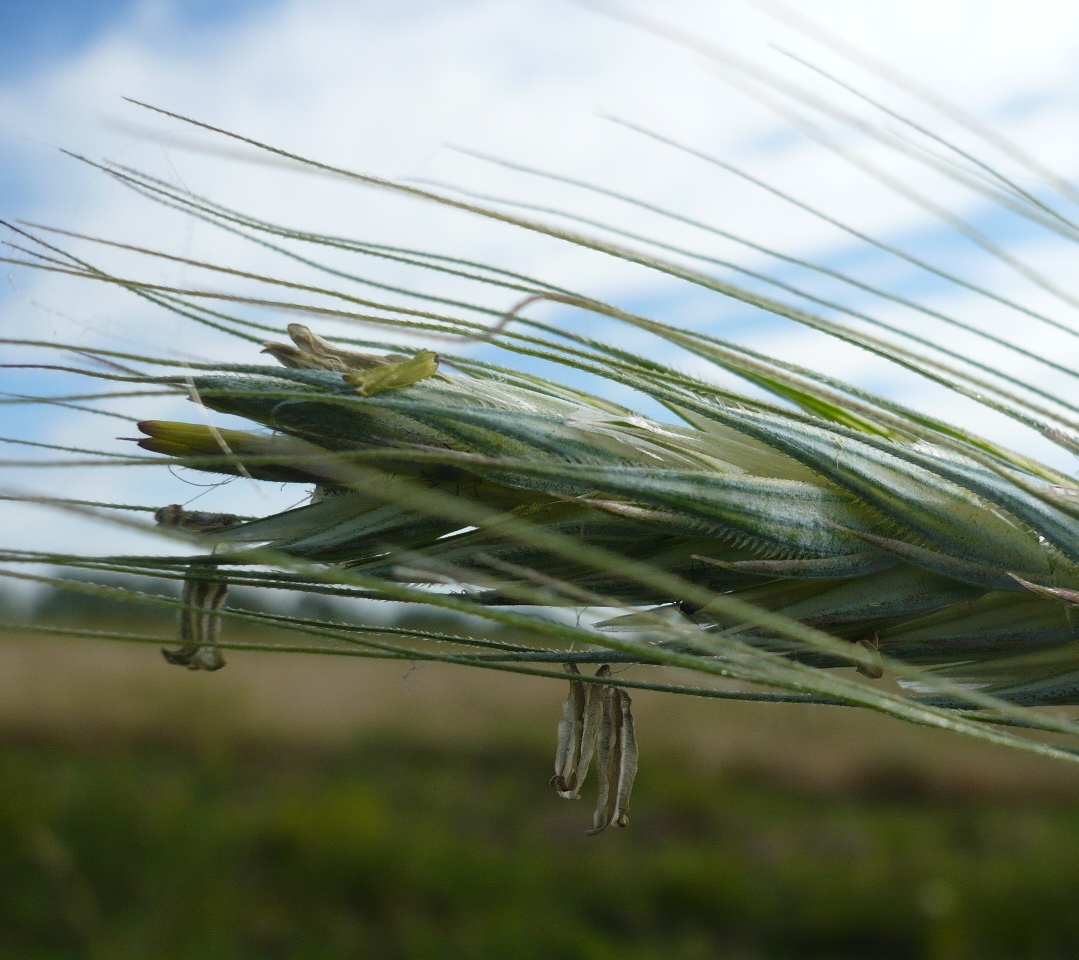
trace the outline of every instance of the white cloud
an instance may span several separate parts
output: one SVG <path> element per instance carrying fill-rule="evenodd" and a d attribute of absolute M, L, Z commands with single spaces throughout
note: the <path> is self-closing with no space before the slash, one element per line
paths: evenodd
<path fill-rule="evenodd" d="M 721 298 L 705 301 L 666 279 L 555 241 L 364 188 L 186 150 L 192 131 L 122 103 L 121 96 L 133 96 L 343 167 L 384 175 L 446 179 L 485 192 L 532 199 L 752 265 L 773 265 L 732 243 L 577 189 L 529 178 L 447 151 L 445 144 L 459 144 L 629 193 L 793 254 L 850 259 L 852 238 L 723 171 L 609 123 L 599 113 L 621 116 L 751 170 L 753 174 L 877 235 L 933 231 L 927 215 L 801 135 L 787 136 L 785 122 L 717 76 L 714 65 L 683 48 L 577 6 L 552 2 L 373 3 L 297 0 L 274 5 L 208 35 L 186 25 L 169 3 L 151 4 L 74 58 L 0 88 L 0 151 L 35 200 L 11 199 L 23 217 L 251 270 L 300 271 L 207 226 L 178 220 L 98 174 L 55 154 L 54 145 L 136 166 L 186 189 L 276 221 L 324 232 L 472 257 L 621 300 L 667 304 L 671 316 L 726 318 L 735 313 Z M 936 0 L 887 5 L 830 0 L 813 5 L 813 16 L 852 44 L 894 63 L 1066 174 L 1079 168 L 1079 100 L 1069 97 L 1079 72 L 1079 9 L 1072 3 Z M 1 302 L 4 331 L 76 342 L 248 357 L 250 348 L 227 345 L 109 287 L 19 271 Z M 685 0 L 634 7 L 711 40 L 888 130 L 914 135 L 768 47 L 777 42 L 985 153 L 1035 190 L 1037 178 L 918 103 L 759 12 L 740 4 Z M 840 142 L 967 216 L 984 217 L 981 200 L 873 144 L 839 131 Z M 163 502 L 188 498 L 188 490 L 141 471 L 85 474 L 79 496 Z M 766 324 L 765 342 L 845 376 L 888 377 L 880 363 L 800 334 L 779 341 Z M 10 544 L 70 542 L 82 521 L 1 507 Z M 1029 343 L 1048 343 L 1036 327 L 1001 309 L 953 292 L 938 298 L 940 305 L 1007 331 L 1019 322 Z M 108 254 L 107 261 L 164 283 L 229 286 L 189 266 Z M 49 440 L 119 449 L 111 421 L 51 418 Z M 1069 311 L 987 259 L 974 269 L 979 282 L 1065 315 Z M 1026 254 L 1067 283 L 1071 262 L 1061 243 L 1029 242 Z M 391 283 L 416 275 L 389 262 L 369 261 L 352 267 Z M 257 510 L 243 484 L 232 484 L 221 508 Z M 933 335 L 963 351 L 971 342 L 935 328 Z M 145 401 L 124 407 L 137 417 L 164 409 Z M 507 308 L 515 297 L 504 291 L 489 302 Z"/>

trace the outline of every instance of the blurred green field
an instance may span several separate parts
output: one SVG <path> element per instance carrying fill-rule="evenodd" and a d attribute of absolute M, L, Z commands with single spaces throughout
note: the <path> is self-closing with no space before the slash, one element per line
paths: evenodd
<path fill-rule="evenodd" d="M 1079 776 L 1069 768 L 843 709 L 731 704 L 643 695 L 634 698 L 643 759 L 629 828 L 588 838 L 592 792 L 578 804 L 559 800 L 548 786 L 562 684 L 455 669 L 280 655 L 233 654 L 226 671 L 198 676 L 166 666 L 155 649 L 22 638 L 0 644 L 0 955 L 5 958 L 571 958 L 1071 958 L 1079 955 Z"/>

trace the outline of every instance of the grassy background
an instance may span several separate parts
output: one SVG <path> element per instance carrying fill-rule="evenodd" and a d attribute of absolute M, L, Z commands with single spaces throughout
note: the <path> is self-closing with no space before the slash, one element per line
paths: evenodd
<path fill-rule="evenodd" d="M 517 957 L 855 957 L 912 958 L 1075 957 L 1079 945 L 1079 771 L 850 710 L 717 703 L 640 694 L 633 697 L 643 759 L 629 827 L 588 838 L 594 780 L 581 803 L 562 802 L 548 786 L 563 685 L 462 669 L 233 652 L 227 669 L 208 676 L 168 668 L 155 649 L 25 637 L 0 644 L 0 955 L 6 958 Z"/>

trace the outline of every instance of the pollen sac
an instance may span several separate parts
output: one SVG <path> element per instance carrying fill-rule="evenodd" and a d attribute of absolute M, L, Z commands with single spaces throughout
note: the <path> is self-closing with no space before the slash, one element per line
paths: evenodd
<path fill-rule="evenodd" d="M 599 789 L 592 830 L 588 831 L 589 835 L 599 834 L 612 822 L 620 827 L 628 826 L 628 806 L 638 764 L 638 751 L 635 737 L 630 698 L 624 690 L 611 686 L 602 688 L 602 719 L 599 729 L 597 759 Z"/>
<path fill-rule="evenodd" d="M 599 790 L 591 835 L 602 832 L 611 822 L 623 827 L 628 825 L 628 806 L 638 763 L 638 754 L 634 731 L 630 697 L 624 690 L 610 685 L 571 680 L 569 694 L 563 706 L 563 716 L 559 724 L 554 776 L 550 782 L 562 798 L 579 800 L 581 788 L 594 756 L 598 767 Z M 596 677 L 610 677 L 610 665 L 602 665 L 596 673 Z M 572 676 L 581 676 L 576 664 L 566 664 L 565 669 Z"/>
<path fill-rule="evenodd" d="M 216 645 L 220 638 L 221 623 L 219 613 L 227 594 L 227 584 L 223 582 L 198 579 L 190 576 L 185 579 L 181 598 L 184 606 L 180 614 L 179 638 L 182 646 L 176 650 L 162 649 L 162 653 L 167 662 L 194 670 L 215 671 L 225 666 L 225 661 Z"/>
<path fill-rule="evenodd" d="M 345 373 L 356 371 L 370 370 L 408 360 L 407 356 L 396 354 L 378 355 L 345 350 L 318 336 L 301 324 L 294 323 L 287 327 L 293 345 L 274 342 L 264 342 L 263 350 L 284 366 L 295 369 L 319 369 Z"/>
<path fill-rule="evenodd" d="M 186 511 L 178 504 L 173 504 L 161 508 L 154 513 L 155 520 L 159 525 L 193 531 L 207 533 L 225 529 L 237 525 L 241 522 L 239 517 L 225 513 L 211 513 L 199 511 Z"/>
<path fill-rule="evenodd" d="M 568 799 L 580 799 L 579 789 L 585 778 L 595 749 L 597 727 L 601 719 L 602 703 L 601 696 L 602 686 L 571 680 L 569 694 L 563 705 L 563 715 L 558 728 L 558 746 L 556 751 L 555 774 L 550 783 L 562 797 Z M 576 665 L 571 663 L 563 666 L 569 674 L 579 676 L 580 672 Z M 610 666 L 602 665 L 597 672 L 597 676 L 610 676 Z"/>
<path fill-rule="evenodd" d="M 367 370 L 353 370 L 344 375 L 345 381 L 356 389 L 357 393 L 364 398 L 385 392 L 404 388 L 433 376 L 438 371 L 438 357 L 433 351 L 422 350 L 413 357 Z"/>
<path fill-rule="evenodd" d="M 870 679 L 879 679 L 883 677 L 884 672 L 879 650 L 879 639 L 875 633 L 872 639 L 862 638 L 856 642 L 873 656 L 873 663 L 856 663 L 855 668 L 858 673 Z"/>
<path fill-rule="evenodd" d="M 217 645 L 220 638 L 221 622 L 218 612 L 226 599 L 228 586 L 226 582 L 201 578 L 190 572 L 184 582 L 181 598 L 183 605 L 180 615 L 179 639 L 182 646 L 176 650 L 161 649 L 167 662 L 194 670 L 215 671 L 226 665 Z M 228 528 L 241 522 L 239 518 L 231 514 L 185 511 L 180 505 L 172 504 L 155 511 L 155 519 L 159 525 L 184 529 L 200 533 L 210 533 Z"/>

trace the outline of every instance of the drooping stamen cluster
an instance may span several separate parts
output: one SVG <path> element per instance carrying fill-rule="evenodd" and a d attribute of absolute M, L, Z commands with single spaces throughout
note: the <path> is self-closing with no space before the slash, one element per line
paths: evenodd
<path fill-rule="evenodd" d="M 638 763 L 638 755 L 630 698 L 624 689 L 608 684 L 585 683 L 579 680 L 571 680 L 569 693 L 563 707 L 563 717 L 559 725 L 554 777 L 550 782 L 562 798 L 579 799 L 581 786 L 586 778 L 593 756 L 596 760 L 599 784 L 591 835 L 599 833 L 612 823 L 624 828 L 628 823 L 628 806 Z M 611 677 L 610 667 L 604 663 L 596 673 L 597 678 Z M 568 674 L 580 676 L 580 671 L 574 663 L 564 665 Z"/>

